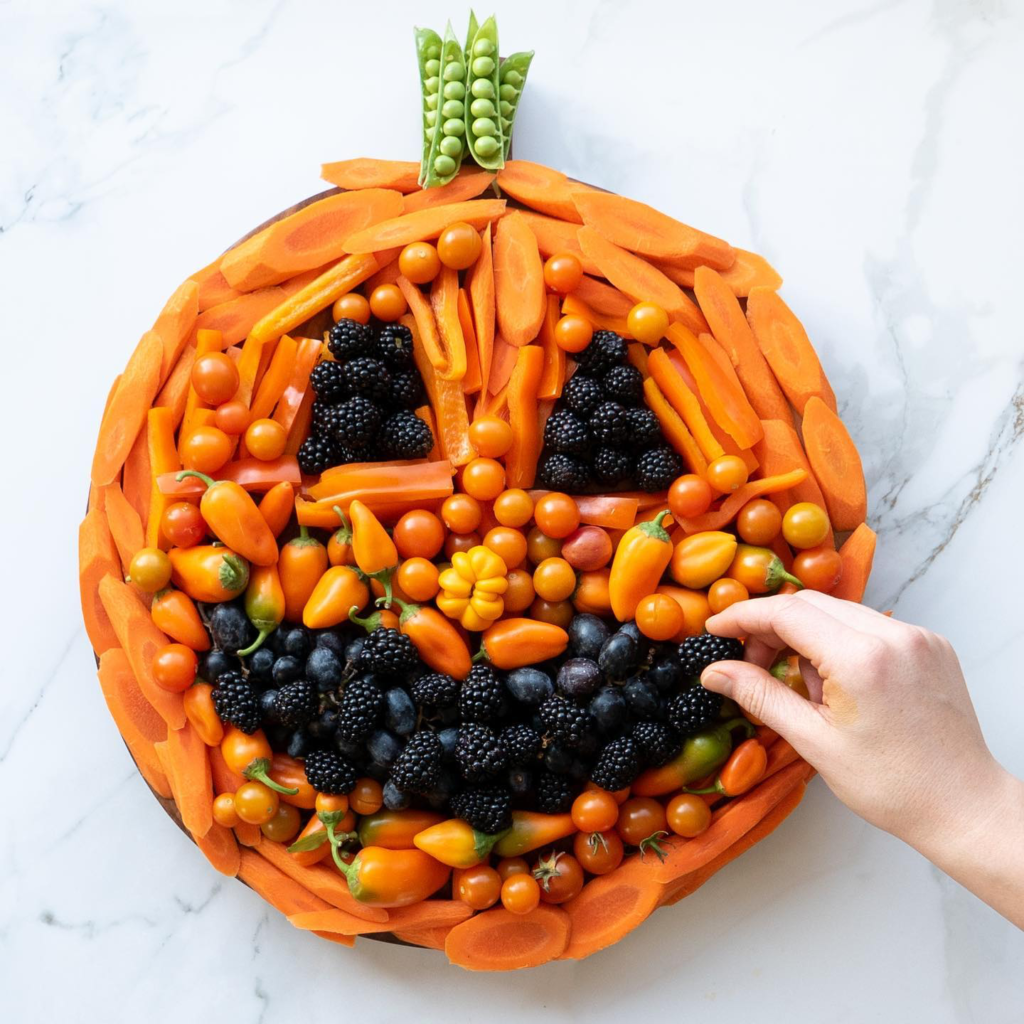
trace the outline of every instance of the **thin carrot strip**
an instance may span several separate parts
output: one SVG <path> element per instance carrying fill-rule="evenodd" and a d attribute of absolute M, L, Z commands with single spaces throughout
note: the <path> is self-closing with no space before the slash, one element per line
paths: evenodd
<path fill-rule="evenodd" d="M 512 429 L 512 443 L 505 457 L 506 481 L 508 488 L 527 488 L 533 486 L 542 445 L 542 437 L 539 430 L 537 400 L 538 388 L 544 364 L 544 353 L 539 345 L 527 345 L 518 349 L 517 359 L 508 384 L 509 423 Z"/>
<path fill-rule="evenodd" d="M 526 221 L 537 241 L 539 252 L 546 258 L 564 252 L 571 252 L 579 258 L 585 274 L 590 276 L 588 280 L 603 276 L 600 269 L 582 250 L 576 235 L 579 225 L 578 221 L 567 221 L 525 209 L 518 212 Z"/>
<path fill-rule="evenodd" d="M 100 582 L 108 575 L 116 577 L 122 573 L 120 561 L 104 511 L 91 505 L 79 528 L 79 543 L 78 547 L 80 599 L 86 631 L 94 651 L 99 655 L 110 649 L 119 647 L 119 638 L 99 595 Z"/>
<path fill-rule="evenodd" d="M 776 290 L 781 286 L 783 279 L 762 256 L 735 247 L 735 261 L 728 269 L 716 271 L 735 297 L 746 298 L 754 287 L 761 286 Z M 676 283 L 685 288 L 695 288 L 697 269 L 677 267 L 652 259 L 651 262 Z"/>
<path fill-rule="evenodd" d="M 481 234 L 482 246 L 477 260 L 467 272 L 465 281 L 473 316 L 473 323 L 478 345 L 482 396 L 487 390 L 489 384 L 494 344 L 496 319 L 491 230 L 489 223 Z"/>
<path fill-rule="evenodd" d="M 191 385 L 191 373 L 196 357 L 196 348 L 187 345 L 154 402 L 154 406 L 171 408 L 176 427 L 180 424 L 184 416 Z"/>
<path fill-rule="evenodd" d="M 506 341 L 502 335 L 496 333 L 487 390 L 490 395 L 498 395 L 507 384 L 515 367 L 519 349 Z"/>
<path fill-rule="evenodd" d="M 170 297 L 153 325 L 153 331 L 160 336 L 163 348 L 163 355 L 160 373 L 161 383 L 166 381 L 188 341 L 199 312 L 199 286 L 190 279 L 182 283 Z"/>
<path fill-rule="evenodd" d="M 627 345 L 627 360 L 642 374 L 645 379 L 649 376 L 648 367 L 648 357 L 647 350 L 640 342 L 632 342 Z"/>
<path fill-rule="evenodd" d="M 540 342 L 544 355 L 545 362 L 538 390 L 538 399 L 558 399 L 561 395 L 565 378 L 566 353 L 555 341 L 555 326 L 559 318 L 558 296 L 552 294 L 547 297 L 547 306 L 545 318 L 540 330 Z"/>
<path fill-rule="evenodd" d="M 200 331 L 219 331 L 223 336 L 223 347 L 227 348 L 244 340 L 256 324 L 285 300 L 286 294 L 280 286 L 274 286 L 249 293 L 244 293 L 235 298 L 205 310 L 196 320 L 195 333 L 197 338 Z"/>
<path fill-rule="evenodd" d="M 615 288 L 600 280 L 590 277 L 585 274 L 571 295 L 584 302 L 597 313 L 624 321 L 635 303 Z"/>
<path fill-rule="evenodd" d="M 298 351 L 298 344 L 295 339 L 288 335 L 283 335 L 275 348 L 269 365 L 258 387 L 250 409 L 251 420 L 269 417 L 291 380 Z"/>
<path fill-rule="evenodd" d="M 486 170 L 464 170 L 446 185 L 415 191 L 405 196 L 402 212 L 406 214 L 431 207 L 470 200 L 482 194 L 494 180 L 494 173 Z"/>
<path fill-rule="evenodd" d="M 220 256 L 201 270 L 191 275 L 191 280 L 197 283 L 198 291 L 198 309 L 200 314 L 212 307 L 239 297 L 242 293 L 232 288 L 224 278 L 220 270 Z"/>
<path fill-rule="evenodd" d="M 565 315 L 575 315 L 580 316 L 589 321 L 596 330 L 609 330 L 621 335 L 626 338 L 632 339 L 633 335 L 628 325 L 626 318 L 599 313 L 579 297 L 574 294 L 564 296 L 561 312 Z"/>
<path fill-rule="evenodd" d="M 120 485 L 116 482 L 105 487 L 104 507 L 111 533 L 117 548 L 123 571 L 126 575 L 133 556 L 145 545 L 145 537 L 143 525 L 138 513 L 126 499 Z"/>
<path fill-rule="evenodd" d="M 345 240 L 345 251 L 355 254 L 368 254 L 380 250 L 436 238 L 452 223 L 465 222 L 480 230 L 489 222 L 501 218 L 505 211 L 505 200 L 474 199 L 466 201 L 425 208 L 378 224 L 353 234 Z"/>
<path fill-rule="evenodd" d="M 291 433 L 304 398 L 308 391 L 310 376 L 322 350 L 321 344 L 317 339 L 297 338 L 298 344 L 290 381 L 280 396 L 272 417 Z"/>
<path fill-rule="evenodd" d="M 339 188 L 353 190 L 373 188 L 393 189 L 407 194 L 418 190 L 419 162 L 385 160 L 373 158 L 357 158 L 337 162 L 326 163 L 321 166 L 321 178 Z"/>
<path fill-rule="evenodd" d="M 643 384 L 646 402 L 657 418 L 665 437 L 687 464 L 689 471 L 703 477 L 706 473 L 708 464 L 700 448 L 680 416 L 665 397 L 654 377 L 648 377 Z"/>
<path fill-rule="evenodd" d="M 125 462 L 122 474 L 122 487 L 124 495 L 138 515 L 143 525 L 148 521 L 151 492 L 151 472 L 149 459 L 148 418 L 139 433 Z"/>
<path fill-rule="evenodd" d="M 832 591 L 832 596 L 858 602 L 862 601 L 872 567 L 876 544 L 876 533 L 863 523 L 856 528 L 839 549 L 839 553 L 842 560 L 842 574 L 837 585 Z"/>

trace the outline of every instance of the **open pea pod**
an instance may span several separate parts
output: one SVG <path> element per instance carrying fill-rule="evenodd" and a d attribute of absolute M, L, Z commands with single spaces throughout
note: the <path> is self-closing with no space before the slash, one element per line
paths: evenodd
<path fill-rule="evenodd" d="M 464 52 L 464 60 L 468 68 L 470 60 L 470 53 L 474 39 L 479 28 L 479 24 L 474 10 L 470 10 L 469 22 Z"/>
<path fill-rule="evenodd" d="M 499 123 L 503 137 L 504 151 L 503 156 L 507 158 L 509 150 L 515 117 L 531 63 L 534 55 L 533 51 L 515 53 L 504 59 L 499 66 Z"/>
<path fill-rule="evenodd" d="M 441 49 L 438 100 L 430 152 L 422 184 L 426 188 L 447 184 L 458 172 L 465 150 L 465 130 L 466 68 L 463 47 L 456 38 L 449 21 Z"/>
<path fill-rule="evenodd" d="M 414 33 L 420 79 L 423 122 L 423 137 L 419 183 L 422 185 L 426 176 L 438 113 L 440 90 L 440 60 L 442 48 L 442 39 L 434 30 L 416 28 Z"/>
<path fill-rule="evenodd" d="M 474 160 L 484 169 L 499 170 L 503 167 L 506 149 L 499 113 L 499 81 L 498 35 L 495 17 L 491 16 L 478 28 L 471 45 L 467 62 L 467 101 L 469 107 L 466 119 L 466 147 Z"/>

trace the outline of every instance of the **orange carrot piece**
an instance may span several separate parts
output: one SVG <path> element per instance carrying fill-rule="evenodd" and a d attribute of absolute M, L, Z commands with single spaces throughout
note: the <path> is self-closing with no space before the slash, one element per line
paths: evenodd
<path fill-rule="evenodd" d="M 754 287 L 763 286 L 776 290 L 782 285 L 782 278 L 761 255 L 734 247 L 736 259 L 729 269 L 717 271 L 725 284 L 737 298 L 746 298 Z M 676 283 L 685 288 L 695 288 L 695 269 L 678 267 L 655 260 L 650 261 Z"/>
<path fill-rule="evenodd" d="M 296 459 L 290 456 L 282 456 L 277 459 L 265 461 L 252 458 L 237 460 L 228 463 L 218 471 L 218 479 L 231 481 L 239 484 L 245 489 L 252 492 L 265 492 L 283 482 L 296 486 L 301 485 L 301 475 Z M 177 470 L 157 476 L 156 480 L 159 493 L 175 500 L 200 496 L 206 491 L 202 480 L 190 477 L 178 481 Z"/>
<path fill-rule="evenodd" d="M 610 330 L 632 340 L 633 336 L 626 318 L 599 313 L 580 298 L 574 294 L 569 294 L 563 298 L 561 311 L 563 315 L 574 315 L 581 316 L 589 321 L 595 330 Z"/>
<path fill-rule="evenodd" d="M 482 194 L 494 180 L 495 175 L 491 171 L 481 170 L 465 170 L 446 185 L 413 192 L 405 196 L 402 213 L 408 214 L 431 207 L 470 200 Z"/>
<path fill-rule="evenodd" d="M 492 247 L 492 229 L 489 223 L 481 234 L 482 244 L 480 255 L 466 273 L 465 282 L 473 315 L 473 321 L 479 352 L 481 391 L 486 392 L 489 384 L 495 337 L 495 322 L 496 318 Z"/>
<path fill-rule="evenodd" d="M 298 342 L 287 334 L 282 336 L 275 348 L 269 365 L 256 391 L 250 410 L 251 420 L 269 417 L 292 379 L 298 350 Z"/>
<path fill-rule="evenodd" d="M 328 262 L 295 275 L 280 282 L 278 286 L 286 297 L 290 297 L 305 288 L 324 273 L 331 269 L 333 262 Z"/>
<path fill-rule="evenodd" d="M 646 403 L 655 414 L 666 438 L 687 465 L 689 471 L 703 477 L 706 473 L 708 463 L 693 436 L 682 419 L 665 397 L 654 377 L 647 377 L 643 384 Z"/>
<path fill-rule="evenodd" d="M 762 423 L 763 437 L 754 447 L 754 452 L 760 463 L 764 476 L 772 476 L 797 468 L 805 469 L 807 475 L 804 481 L 788 491 L 778 492 L 771 498 L 784 514 L 791 505 L 800 502 L 811 502 L 825 509 L 825 499 L 810 466 L 798 435 L 790 420 L 776 420 L 764 419 Z"/>
<path fill-rule="evenodd" d="M 752 499 L 789 489 L 803 482 L 807 475 L 801 467 L 786 473 L 750 481 L 726 497 L 717 510 L 709 511 L 701 516 L 690 518 L 679 518 L 677 522 L 687 534 L 720 529 L 731 522 L 742 506 Z"/>
<path fill-rule="evenodd" d="M 518 347 L 528 344 L 536 338 L 544 318 L 546 306 L 543 264 L 535 237 L 523 217 L 514 211 L 501 218 L 495 230 L 493 249 L 494 276 L 498 330 L 507 342 Z"/>
<path fill-rule="evenodd" d="M 222 336 L 221 351 L 244 340 L 258 322 L 283 302 L 286 296 L 282 288 L 275 286 L 244 294 L 210 308 L 199 315 L 196 321 L 196 339 L 201 331 L 219 331 Z"/>
<path fill-rule="evenodd" d="M 150 547 L 160 547 L 167 550 L 171 545 L 160 529 L 161 521 L 164 511 L 174 500 L 162 492 L 157 482 L 162 474 L 180 472 L 181 465 L 175 445 L 173 416 L 171 410 L 162 407 L 151 409 L 148 414 L 147 429 L 151 483 L 149 514 L 146 524 L 146 545 Z"/>
<path fill-rule="evenodd" d="M 237 840 L 233 832 L 214 822 L 208 832 L 202 836 L 194 836 L 197 845 L 217 872 L 230 877 L 237 877 L 241 861 Z"/>
<path fill-rule="evenodd" d="M 853 530 L 865 520 L 867 508 L 866 484 L 859 452 L 841 419 L 818 396 L 811 396 L 804 407 L 802 426 L 804 445 L 808 460 L 824 496 L 832 527 L 839 531 Z"/>
<path fill-rule="evenodd" d="M 176 803 L 184 824 L 194 837 L 206 836 L 213 824 L 212 810 L 213 800 L 212 775 L 206 746 L 190 722 L 186 722 L 182 728 L 168 730 L 166 753 L 169 770 L 169 778 Z"/>
<path fill-rule="evenodd" d="M 544 366 L 538 389 L 538 399 L 558 399 L 561 395 L 565 378 L 566 353 L 555 341 L 555 326 L 559 318 L 559 306 L 557 294 L 547 295 L 547 305 L 546 314 L 540 330 L 540 342 L 544 355 Z"/>
<path fill-rule="evenodd" d="M 494 339 L 492 358 L 487 390 L 490 395 L 497 396 L 507 385 L 517 361 L 519 349 L 505 340 L 501 334 L 497 334 Z"/>
<path fill-rule="evenodd" d="M 447 458 L 427 464 L 432 474 L 415 485 L 371 482 L 336 493 L 323 500 L 311 502 L 298 497 L 295 504 L 297 521 L 300 526 L 330 529 L 338 523 L 335 506 L 346 512 L 353 501 L 358 500 L 365 504 L 381 519 L 387 518 L 394 510 L 401 509 L 399 515 L 411 508 L 425 507 L 429 504 L 436 504 L 453 493 L 451 465 Z"/>
<path fill-rule="evenodd" d="M 640 371 L 644 378 L 649 377 L 648 366 L 648 357 L 647 350 L 640 342 L 630 342 L 627 346 L 627 359 L 636 369 Z"/>
<path fill-rule="evenodd" d="M 400 275 L 397 281 L 398 286 L 405 298 L 415 322 L 423 350 L 435 373 L 440 374 L 448 369 L 449 357 L 441 337 L 432 303 L 424 295 L 420 288 Z"/>
<path fill-rule="evenodd" d="M 537 395 L 545 358 L 541 346 L 528 345 L 519 349 L 516 363 L 509 380 L 508 391 L 509 422 L 512 429 L 512 443 L 505 457 L 506 485 L 510 488 L 528 488 L 533 486 L 543 439 L 539 431 Z"/>
<path fill-rule="evenodd" d="M 467 201 L 429 207 L 385 221 L 351 235 L 345 241 L 345 251 L 354 254 L 372 253 L 376 251 L 406 245 L 412 242 L 435 239 L 450 225 L 457 222 L 466 222 L 480 230 L 488 223 L 503 216 L 506 204 L 504 200 L 492 199 L 475 199 Z"/>
<path fill-rule="evenodd" d="M 219 747 L 210 747 L 209 757 L 211 768 L 211 778 L 215 794 L 219 795 L 223 793 L 233 793 L 247 781 L 245 777 L 228 766 L 225 761 Z"/>
<path fill-rule="evenodd" d="M 196 357 L 196 348 L 188 345 L 181 355 L 153 403 L 155 407 L 166 407 L 171 409 L 176 427 L 180 424 L 184 416 L 191 384 L 191 373 Z"/>
<path fill-rule="evenodd" d="M 103 494 L 103 489 L 90 482 L 87 508 L 97 508 L 102 510 Z M 101 418 L 101 422 L 106 415 L 117 392 L 122 377 L 118 373 L 115 377 L 109 389 Z"/>
<path fill-rule="evenodd" d="M 128 362 L 117 389 L 102 420 L 92 464 L 91 481 L 97 487 L 105 486 L 117 478 L 143 424 L 148 410 L 159 389 L 163 349 L 162 339 L 155 331 L 149 331 L 144 334 Z"/>
<path fill-rule="evenodd" d="M 402 246 L 394 249 L 382 251 L 374 254 L 380 268 L 364 282 L 363 289 L 364 296 L 369 297 L 377 287 L 387 284 L 396 284 L 401 273 L 399 262 Z"/>
<path fill-rule="evenodd" d="M 578 495 L 574 497 L 579 512 L 581 524 L 599 526 L 611 530 L 627 529 L 635 523 L 640 501 L 637 496 L 623 493 L 611 495 Z M 551 492 L 543 489 L 529 489 L 530 498 L 535 502 Z"/>
<path fill-rule="evenodd" d="M 578 186 L 561 172 L 537 163 L 521 160 L 507 161 L 497 176 L 498 187 L 526 206 L 564 221 L 583 223 L 574 202 L 573 189 Z"/>
<path fill-rule="evenodd" d="M 809 397 L 819 397 L 835 413 L 837 408 L 834 394 L 815 351 L 802 324 L 774 290 L 761 286 L 751 289 L 747 302 L 747 318 L 757 343 L 787 398 L 802 415 Z"/>
<path fill-rule="evenodd" d="M 241 849 L 238 877 L 285 916 L 306 912 L 330 909 L 330 905 L 307 890 L 304 886 L 290 878 L 260 855 L 258 850 Z"/>
<path fill-rule="evenodd" d="M 616 245 L 591 228 L 581 227 L 577 233 L 581 248 L 601 268 L 601 273 L 609 282 L 636 302 L 645 301 L 653 302 L 665 309 L 671 320 L 678 321 L 695 333 L 708 330 L 707 324 L 699 309 L 683 292 L 680 288 L 660 271 L 635 254 Z"/>
<path fill-rule="evenodd" d="M 459 322 L 464 341 L 467 367 L 462 383 L 464 393 L 468 395 L 479 392 L 482 386 L 482 382 L 478 341 L 476 337 L 473 321 L 472 312 L 465 288 L 459 288 L 457 296 L 457 310 Z"/>
<path fill-rule="evenodd" d="M 99 584 L 107 575 L 118 577 L 122 570 L 117 550 L 104 512 L 96 507 L 90 507 L 79 528 L 79 581 L 81 606 L 87 634 L 94 651 L 98 654 L 119 646 L 118 637 L 110 618 L 99 596 Z"/>
<path fill-rule="evenodd" d="M 291 434 L 304 397 L 309 393 L 309 379 L 322 350 L 322 343 L 316 339 L 300 338 L 297 342 L 297 348 L 290 381 L 282 393 L 275 408 L 273 418 L 283 426 Z"/>
<path fill-rule="evenodd" d="M 396 928 L 409 929 L 421 929 L 447 927 L 453 927 L 472 916 L 473 912 L 465 903 L 456 899 L 429 899 L 421 902 L 389 911 L 391 924 Z"/>
<path fill-rule="evenodd" d="M 144 528 L 138 513 L 125 497 L 120 485 L 116 482 L 105 487 L 104 507 L 111 534 L 117 548 L 123 574 L 127 575 L 129 565 L 136 552 L 145 546 Z"/>
<path fill-rule="evenodd" d="M 877 538 L 875 532 L 864 523 L 860 523 L 841 546 L 839 552 L 842 562 L 842 574 L 837 585 L 831 592 L 832 596 L 858 602 L 862 601 L 872 567 Z"/>
<path fill-rule="evenodd" d="M 199 313 L 199 288 L 196 282 L 189 279 L 182 283 L 170 297 L 153 325 L 153 331 L 160 336 L 163 347 L 163 355 L 160 374 L 161 384 L 166 380 L 180 357 L 190 336 Z"/>
<path fill-rule="evenodd" d="M 392 933 L 395 937 L 406 943 L 424 948 L 443 951 L 447 937 L 455 925 L 445 925 L 437 927 L 420 929 L 395 929 Z"/>
<path fill-rule="evenodd" d="M 148 521 L 151 492 L 151 472 L 149 460 L 148 419 L 139 432 L 126 460 L 122 474 L 122 487 L 124 495 L 134 509 L 143 525 Z"/>
<path fill-rule="evenodd" d="M 411 486 L 416 486 L 416 473 L 419 467 L 428 467 L 429 459 L 412 459 L 410 460 L 394 460 L 348 463 L 329 468 L 321 474 L 318 482 L 307 487 L 303 493 L 314 499 L 319 500 L 328 498 L 337 493 L 372 482 L 384 483 L 397 485 L 404 480 L 409 480 Z M 410 474 L 406 476 L 405 470 L 411 470 Z"/>
<path fill-rule="evenodd" d="M 416 162 L 385 160 L 373 158 L 358 158 L 322 164 L 320 178 L 342 189 L 353 190 L 375 188 L 394 189 L 403 193 L 415 192 L 419 187 L 418 181 L 420 164 Z"/>
<path fill-rule="evenodd" d="M 569 221 L 547 216 L 527 210 L 518 211 L 535 236 L 540 253 L 545 258 L 568 251 L 579 258 L 585 274 L 590 275 L 589 280 L 602 276 L 600 268 L 581 249 L 577 235 L 579 221 Z"/>
<path fill-rule="evenodd" d="M 232 288 L 223 277 L 220 270 L 220 256 L 215 261 L 193 274 L 190 279 L 196 283 L 198 288 L 198 309 L 200 313 L 212 307 L 240 297 L 241 293 Z"/>
<path fill-rule="evenodd" d="M 724 449 L 711 432 L 696 396 L 671 361 L 665 349 L 651 350 L 648 357 L 648 370 L 662 393 L 682 419 L 699 447 L 705 459 L 709 463 L 725 454 Z"/>
<path fill-rule="evenodd" d="M 430 302 L 445 358 L 444 369 L 437 369 L 438 375 L 447 380 L 462 381 L 466 375 L 467 361 L 466 345 L 458 310 L 459 279 L 457 270 L 443 266 L 431 285 Z"/>
<path fill-rule="evenodd" d="M 585 303 L 597 313 L 624 321 L 635 303 L 621 292 L 600 280 L 584 275 L 579 284 L 570 294 Z"/>
<path fill-rule="evenodd" d="M 448 935 L 445 944 L 445 952 L 450 962 L 470 970 L 511 970 L 536 966 L 557 958 L 563 953 L 569 940 L 570 920 L 565 910 L 556 906 L 542 904 L 528 914 L 516 915 L 501 907 L 496 907 L 478 914 L 455 926 Z"/>
<path fill-rule="evenodd" d="M 289 923 L 298 929 L 305 931 L 310 931 L 327 936 L 356 936 L 390 931 L 390 925 L 386 922 L 368 922 L 342 910 L 332 907 L 318 911 L 307 911 L 288 916 Z"/>

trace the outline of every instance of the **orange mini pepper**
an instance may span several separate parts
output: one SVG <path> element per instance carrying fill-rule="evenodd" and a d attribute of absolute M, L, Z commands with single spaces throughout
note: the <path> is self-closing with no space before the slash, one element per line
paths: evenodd
<path fill-rule="evenodd" d="M 379 580 L 385 587 L 385 604 L 390 605 L 392 597 L 391 576 L 398 564 L 398 552 L 394 542 L 372 511 L 362 501 L 354 500 L 349 505 L 352 533 L 352 550 L 356 565 L 365 576 Z"/>
<path fill-rule="evenodd" d="M 273 781 L 292 792 L 282 794 L 281 798 L 284 802 L 303 809 L 314 809 L 316 800 L 316 790 L 308 781 L 302 762 L 282 752 L 276 752 L 272 755 L 269 774 Z"/>
<path fill-rule="evenodd" d="M 151 607 L 151 616 L 155 625 L 174 640 L 200 652 L 208 650 L 211 646 L 209 636 L 192 599 L 183 591 L 172 588 L 166 588 L 155 595 Z"/>
<path fill-rule="evenodd" d="M 213 545 L 197 545 L 189 548 L 172 548 L 168 553 L 172 568 L 172 582 L 194 600 L 209 603 L 217 603 L 232 600 L 244 591 L 248 583 L 250 571 L 249 562 L 228 547 Z"/>
<path fill-rule="evenodd" d="M 409 604 L 396 597 L 400 609 L 399 630 L 410 638 L 422 660 L 435 671 L 447 674 L 458 680 L 464 679 L 471 669 L 471 658 L 465 641 L 452 622 L 435 608 L 424 605 Z"/>
<path fill-rule="evenodd" d="M 703 531 L 695 534 L 686 535 L 675 545 L 670 562 L 670 574 L 675 582 L 688 589 L 700 589 L 708 586 L 723 576 L 731 565 L 737 549 L 737 541 L 735 535 L 719 531 Z"/>
<path fill-rule="evenodd" d="M 562 627 L 553 624 L 528 618 L 507 618 L 496 623 L 483 632 L 481 645 L 476 659 L 485 658 L 497 669 L 508 670 L 541 662 L 559 656 L 568 646 L 568 634 Z"/>
<path fill-rule="evenodd" d="M 233 725 L 228 725 L 220 744 L 221 755 L 228 768 L 250 780 L 260 782 L 282 795 L 295 796 L 298 792 L 298 787 L 286 787 L 273 780 L 270 775 L 273 753 L 269 743 L 262 730 L 257 730 L 251 734 L 246 734 Z"/>
<path fill-rule="evenodd" d="M 285 601 L 284 617 L 287 621 L 298 623 L 302 621 L 303 610 L 317 584 L 328 568 L 328 552 L 319 540 L 309 536 L 308 528 L 304 526 L 300 528 L 300 534 L 281 547 L 278 568 Z"/>
<path fill-rule="evenodd" d="M 627 531 L 618 544 L 609 576 L 609 590 L 612 612 L 620 622 L 631 619 L 640 600 L 655 591 L 672 557 L 672 547 L 669 535 L 661 523 L 671 513 L 664 509 L 654 520 L 637 524 Z"/>
<path fill-rule="evenodd" d="M 730 578 L 737 580 L 744 585 L 751 594 L 764 594 L 775 590 L 784 582 L 795 585 L 798 589 L 804 587 L 798 578 L 787 572 L 783 563 L 776 553 L 769 548 L 740 544 L 737 548 L 735 556 L 726 574 Z"/>
<path fill-rule="evenodd" d="M 352 609 L 360 610 L 365 607 L 370 598 L 369 589 L 356 568 L 350 566 L 341 565 L 328 568 L 319 579 L 303 610 L 302 617 L 303 624 L 309 629 L 322 629 L 331 627 L 347 620 Z"/>
<path fill-rule="evenodd" d="M 433 825 L 418 833 L 414 838 L 414 846 L 442 863 L 454 868 L 464 868 L 478 864 L 487 858 L 497 841 L 507 830 L 494 834 L 485 834 L 475 829 L 463 819 L 453 818 Z"/>
<path fill-rule="evenodd" d="M 424 900 L 443 886 L 449 878 L 450 868 L 420 850 L 394 850 L 372 846 L 363 848 L 349 864 L 338 863 L 339 869 L 345 874 L 350 892 L 355 899 L 369 906 L 392 908 L 407 906 Z"/>
<path fill-rule="evenodd" d="M 353 563 L 353 551 L 352 547 L 353 535 L 352 527 L 341 508 L 335 504 L 334 510 L 341 521 L 341 526 L 333 533 L 328 542 L 327 549 L 328 559 L 331 565 L 340 565 L 345 564 L 349 565 Z"/>
<path fill-rule="evenodd" d="M 259 632 L 257 638 L 247 647 L 236 652 L 238 656 L 245 656 L 252 653 L 260 647 L 271 633 L 277 629 L 283 619 L 285 608 L 285 597 L 277 565 L 256 566 L 252 569 L 244 600 L 245 610 L 250 621 Z"/>
<path fill-rule="evenodd" d="M 183 703 L 186 717 L 204 744 L 211 747 L 220 745 L 224 735 L 224 727 L 215 710 L 212 699 L 213 686 L 204 682 L 195 682 L 183 695 Z"/>
<path fill-rule="evenodd" d="M 577 830 L 570 813 L 556 814 L 518 810 L 512 812 L 512 827 L 500 837 L 494 848 L 494 853 L 503 858 L 518 856 L 572 835 Z"/>
<path fill-rule="evenodd" d="M 698 794 L 718 794 L 730 797 L 739 796 L 754 787 L 763 777 L 767 768 L 767 751 L 758 738 L 751 738 L 742 742 L 733 750 L 725 764 L 721 768 L 713 784 L 707 787 L 698 789 L 686 788 L 686 792 Z"/>
<path fill-rule="evenodd" d="M 271 488 L 264 496 L 260 502 L 258 508 L 275 537 L 279 536 L 287 525 L 294 510 L 294 485 L 289 481 L 282 481 Z"/>
<path fill-rule="evenodd" d="M 432 811 L 419 809 L 393 810 L 382 808 L 379 812 L 359 818 L 358 835 L 361 846 L 377 846 L 392 849 L 411 849 L 415 847 L 414 840 L 416 835 L 444 820 L 442 815 Z"/>

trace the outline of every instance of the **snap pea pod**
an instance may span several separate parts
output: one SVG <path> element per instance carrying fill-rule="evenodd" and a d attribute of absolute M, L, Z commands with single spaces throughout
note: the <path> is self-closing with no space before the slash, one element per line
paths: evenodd
<path fill-rule="evenodd" d="M 424 136 L 422 148 L 419 182 L 422 186 L 427 174 L 428 165 L 437 117 L 440 77 L 440 60 L 442 48 L 442 38 L 433 30 L 416 28 L 414 32 L 420 78 Z"/>
<path fill-rule="evenodd" d="M 466 72 L 463 47 L 456 38 L 449 21 L 442 45 L 438 86 L 439 105 L 437 109 L 432 142 L 423 184 L 424 188 L 447 184 L 458 172 L 465 150 L 465 124 Z"/>
<path fill-rule="evenodd" d="M 533 51 L 515 53 L 504 59 L 499 66 L 500 85 L 499 90 L 499 122 L 504 139 L 504 155 L 507 159 L 511 140 L 514 120 L 530 66 L 534 55 Z"/>
<path fill-rule="evenodd" d="M 471 9 L 464 53 L 464 61 L 468 68 L 471 59 L 470 54 L 473 41 L 479 28 L 478 21 L 474 10 Z"/>
<path fill-rule="evenodd" d="M 484 169 L 499 170 L 504 166 L 505 144 L 498 108 L 499 79 L 498 34 L 495 18 L 491 16 L 479 28 L 473 40 L 467 65 L 467 79 L 469 111 L 466 120 L 467 149 L 474 160 Z"/>

